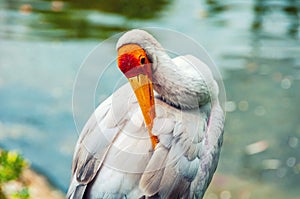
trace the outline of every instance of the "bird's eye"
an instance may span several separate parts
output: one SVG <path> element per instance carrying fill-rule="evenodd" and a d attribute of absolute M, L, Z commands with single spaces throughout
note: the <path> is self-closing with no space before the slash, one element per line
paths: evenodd
<path fill-rule="evenodd" d="M 142 56 L 140 59 L 140 64 L 143 65 L 144 65 L 146 61 L 145 57 Z"/>

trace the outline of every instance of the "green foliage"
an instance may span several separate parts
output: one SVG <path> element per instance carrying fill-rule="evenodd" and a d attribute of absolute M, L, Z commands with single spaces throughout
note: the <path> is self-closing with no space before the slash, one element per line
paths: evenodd
<path fill-rule="evenodd" d="M 22 171 L 27 164 L 26 163 L 22 157 L 17 153 L 13 151 L 7 152 L 9 151 L 1 151 L 0 154 L 0 184 L 7 182 L 11 180 L 15 180 L 19 178 Z"/>
<path fill-rule="evenodd" d="M 23 189 L 17 192 L 12 194 L 12 199 L 29 199 L 30 197 L 29 193 L 28 188 L 23 188 Z"/>
<path fill-rule="evenodd" d="M 27 164 L 23 157 L 18 154 L 17 152 L 13 151 L 5 151 L 0 149 L 0 199 L 28 199 L 30 198 L 28 188 L 22 182 L 23 186 L 22 189 L 13 193 L 10 193 L 8 197 L 3 190 L 3 186 L 7 183 L 11 181 L 20 181 L 20 177 L 23 170 L 23 169 L 27 167 Z"/>

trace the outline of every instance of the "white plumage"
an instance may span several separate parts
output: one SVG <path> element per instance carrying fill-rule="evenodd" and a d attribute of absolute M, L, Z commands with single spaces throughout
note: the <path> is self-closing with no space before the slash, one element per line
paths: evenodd
<path fill-rule="evenodd" d="M 129 84 L 124 85 L 98 107 L 85 126 L 79 138 L 74 155 L 71 181 L 67 197 L 79 199 L 84 198 L 134 198 L 202 198 L 207 187 L 210 182 L 217 165 L 222 140 L 224 121 L 224 114 L 219 104 L 218 97 L 218 86 L 207 66 L 198 59 L 190 55 L 175 58 L 171 59 L 156 40 L 146 32 L 141 30 L 134 30 L 126 33 L 118 41 L 117 48 L 129 43 L 139 44 L 146 52 L 152 63 L 154 90 L 158 93 L 155 100 L 156 117 L 154 118 L 152 133 L 158 137 L 159 142 L 153 151 L 147 130 L 145 126 L 139 105 Z"/>

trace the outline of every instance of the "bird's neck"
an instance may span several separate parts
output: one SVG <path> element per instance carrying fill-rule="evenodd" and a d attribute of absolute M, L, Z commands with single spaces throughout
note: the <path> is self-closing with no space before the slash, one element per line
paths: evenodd
<path fill-rule="evenodd" d="M 153 70 L 153 78 L 154 88 L 157 93 L 161 96 L 161 98 L 170 104 L 179 108 L 188 109 L 198 108 L 200 106 L 209 102 L 210 98 L 210 93 L 207 87 L 207 84 L 204 79 L 201 75 L 197 75 L 197 71 L 193 72 L 192 66 L 183 61 L 183 65 L 176 63 L 180 57 L 172 60 L 164 50 L 157 50 L 154 55 L 155 59 Z"/>

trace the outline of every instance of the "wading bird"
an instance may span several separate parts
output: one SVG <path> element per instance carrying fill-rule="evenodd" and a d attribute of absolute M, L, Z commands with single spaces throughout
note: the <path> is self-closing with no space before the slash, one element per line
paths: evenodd
<path fill-rule="evenodd" d="M 117 62 L 120 69 L 124 74 L 129 82 L 120 88 L 101 104 L 97 108 L 86 124 L 78 140 L 73 158 L 72 175 L 67 197 L 76 199 L 87 198 L 121 199 L 156 198 L 194 198 L 202 198 L 208 186 L 217 167 L 222 140 L 224 123 L 224 114 L 218 99 L 219 88 L 208 66 L 198 59 L 191 55 L 179 56 L 172 59 L 153 36 L 142 30 L 131 30 L 123 35 L 117 42 L 118 57 Z"/>

